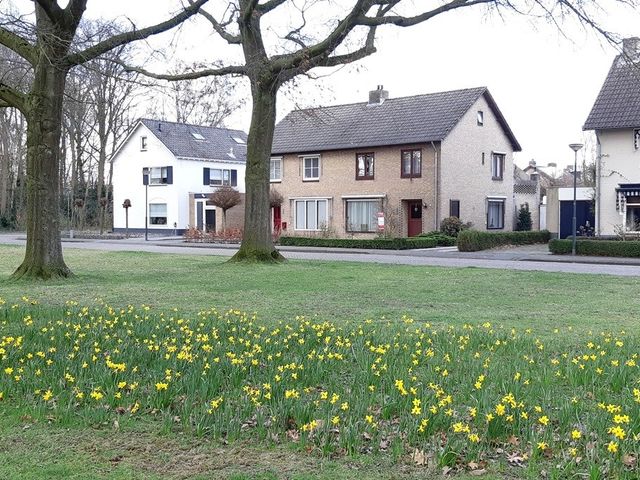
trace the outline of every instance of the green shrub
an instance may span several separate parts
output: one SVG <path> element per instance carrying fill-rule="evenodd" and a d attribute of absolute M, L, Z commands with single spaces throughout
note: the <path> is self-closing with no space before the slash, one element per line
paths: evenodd
<path fill-rule="evenodd" d="M 548 243 L 551 234 L 546 230 L 540 231 L 518 232 L 498 232 L 494 233 L 471 230 L 467 230 L 459 233 L 457 240 L 458 250 L 465 252 L 470 252 L 484 250 L 505 245 L 523 245 L 539 243 Z"/>
<path fill-rule="evenodd" d="M 438 246 L 456 246 L 456 238 L 445 234 L 439 231 L 432 231 L 418 235 L 418 238 L 430 238 L 436 240 Z"/>
<path fill-rule="evenodd" d="M 532 227 L 532 222 L 531 213 L 528 204 L 524 203 L 519 209 L 516 230 L 519 231 L 531 231 Z"/>
<path fill-rule="evenodd" d="M 458 217 L 445 217 L 441 222 L 440 227 L 440 231 L 444 234 L 451 237 L 457 237 L 461 231 L 467 230 L 471 227 L 471 223 L 462 223 Z"/>
<path fill-rule="evenodd" d="M 420 248 L 432 248 L 438 246 L 437 239 L 420 237 L 402 238 L 376 238 L 372 239 L 334 238 L 304 237 L 291 237 L 281 236 L 279 242 L 281 246 L 302 246 L 319 247 L 342 248 L 381 249 L 401 250 Z"/>
<path fill-rule="evenodd" d="M 624 257 L 640 257 L 640 241 L 620 241 L 604 240 L 600 241 L 586 240 L 577 240 L 576 245 L 576 254 L 580 255 L 597 256 Z M 552 254 L 567 254 L 571 253 L 572 247 L 572 239 L 566 239 L 560 240 L 556 239 L 549 242 L 549 249 Z"/>

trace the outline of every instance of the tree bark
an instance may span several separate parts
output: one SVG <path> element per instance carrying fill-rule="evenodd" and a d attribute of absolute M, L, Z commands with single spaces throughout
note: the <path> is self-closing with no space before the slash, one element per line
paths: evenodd
<path fill-rule="evenodd" d="M 62 105 L 64 94 L 66 69 L 53 65 L 42 55 L 41 64 L 36 66 L 33 86 L 29 96 L 27 116 L 27 241 L 24 261 L 13 274 L 13 279 L 26 278 L 49 279 L 56 277 L 69 277 L 71 273 L 63 258 L 60 234 L 59 198 L 59 187 L 60 145 Z"/>
<path fill-rule="evenodd" d="M 231 262 L 280 262 L 286 259 L 276 250 L 271 234 L 269 165 L 276 118 L 276 99 L 278 87 L 277 81 L 267 82 L 262 83 L 258 80 L 252 79 L 252 96 L 253 102 L 251 123 L 247 142 L 245 215 L 243 238 L 239 251 L 231 258 Z"/>

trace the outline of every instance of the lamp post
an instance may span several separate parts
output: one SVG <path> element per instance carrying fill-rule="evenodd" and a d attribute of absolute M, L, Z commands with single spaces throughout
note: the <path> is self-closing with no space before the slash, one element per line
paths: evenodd
<path fill-rule="evenodd" d="M 576 199 L 577 185 L 577 153 L 583 146 L 583 144 L 575 143 L 568 145 L 574 152 L 573 193 L 573 209 L 572 228 L 573 232 L 572 237 L 572 256 L 576 256 L 577 228 L 577 222 L 576 218 L 577 214 L 577 203 Z"/>
<path fill-rule="evenodd" d="M 143 170 L 143 182 L 145 186 L 145 241 L 148 241 L 148 210 L 149 212 L 148 205 L 148 186 L 149 182 L 150 168 L 145 167 Z"/>

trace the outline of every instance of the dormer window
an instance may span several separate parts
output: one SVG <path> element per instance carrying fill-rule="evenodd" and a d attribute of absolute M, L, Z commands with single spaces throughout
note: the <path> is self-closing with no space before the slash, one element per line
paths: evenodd
<path fill-rule="evenodd" d="M 479 126 L 483 126 L 484 124 L 484 116 L 483 111 L 478 111 L 477 114 L 477 125 Z"/>
<path fill-rule="evenodd" d="M 195 132 L 191 132 L 191 136 L 192 135 L 194 139 L 201 141 L 205 140 L 205 138 L 202 134 Z"/>
<path fill-rule="evenodd" d="M 147 137 L 145 136 L 141 136 L 140 139 L 140 150 L 143 151 L 147 151 Z"/>

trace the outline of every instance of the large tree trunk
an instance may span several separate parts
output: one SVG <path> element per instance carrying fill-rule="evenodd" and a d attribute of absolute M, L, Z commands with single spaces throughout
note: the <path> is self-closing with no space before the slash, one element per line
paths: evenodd
<path fill-rule="evenodd" d="M 270 193 L 269 166 L 276 116 L 276 99 L 278 86 L 276 82 L 270 82 L 266 85 L 252 79 L 252 96 L 253 100 L 252 117 L 247 144 L 245 213 L 243 238 L 239 251 L 232 257 L 231 261 L 252 262 L 279 262 L 285 259 L 274 247 L 271 232 L 269 191 Z"/>
<path fill-rule="evenodd" d="M 66 70 L 50 64 L 37 66 L 27 112 L 27 241 L 25 259 L 15 272 L 13 278 L 31 278 L 48 279 L 54 277 L 69 277 L 71 273 L 63 258 L 60 234 L 59 197 L 59 185 L 60 147 L 62 104 L 64 93 Z M 42 63 L 49 61 L 43 58 Z"/>

